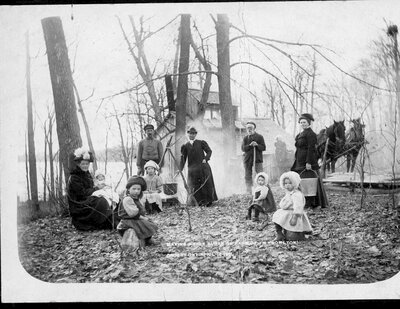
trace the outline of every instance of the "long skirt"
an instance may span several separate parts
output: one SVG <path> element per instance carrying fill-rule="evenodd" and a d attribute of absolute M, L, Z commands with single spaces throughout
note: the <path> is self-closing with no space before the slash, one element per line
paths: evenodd
<path fill-rule="evenodd" d="M 69 206 L 70 214 L 72 218 L 72 224 L 79 230 L 111 229 L 113 226 L 113 212 L 106 199 L 102 197 L 90 196 L 87 199 L 81 202 L 77 202 L 69 201 Z"/>
<path fill-rule="evenodd" d="M 117 227 L 118 232 L 122 235 L 127 229 L 131 228 L 135 230 L 136 234 L 139 239 L 144 239 L 148 238 L 152 236 L 156 233 L 158 229 L 157 225 L 150 221 L 142 219 L 122 219 L 119 223 Z"/>
<path fill-rule="evenodd" d="M 218 200 L 215 188 L 213 176 L 211 168 L 208 163 L 201 163 L 194 167 L 189 168 L 188 175 L 188 184 L 195 193 L 194 196 L 199 205 L 206 204 Z"/>

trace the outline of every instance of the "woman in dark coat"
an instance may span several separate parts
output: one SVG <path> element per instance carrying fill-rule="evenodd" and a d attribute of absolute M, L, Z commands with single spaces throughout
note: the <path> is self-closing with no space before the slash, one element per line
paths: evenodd
<path fill-rule="evenodd" d="M 210 159 L 212 151 L 206 141 L 195 139 L 198 131 L 192 126 L 187 132 L 189 137 L 189 141 L 181 147 L 181 156 L 180 169 L 183 170 L 186 160 L 188 161 L 188 187 L 195 192 L 194 197 L 199 205 L 209 206 L 218 199 L 216 194 L 212 172 L 208 162 Z"/>
<path fill-rule="evenodd" d="M 74 153 L 74 159 L 76 166 L 70 173 L 67 188 L 69 209 L 72 219 L 72 223 L 76 229 L 81 230 L 110 229 L 117 223 L 113 219 L 113 212 L 107 201 L 104 197 L 97 197 L 91 195 L 93 192 L 103 188 L 94 186 L 93 178 L 88 170 L 90 164 L 93 160 L 91 153 L 82 148 L 78 148 Z"/>
<path fill-rule="evenodd" d="M 291 169 L 291 170 L 301 174 L 301 178 L 311 178 L 316 177 L 314 172 L 310 171 L 312 170 L 318 174 L 319 181 L 318 179 L 317 195 L 314 197 L 306 197 L 306 207 L 310 207 L 314 208 L 320 206 L 323 208 L 328 206 L 328 200 L 321 180 L 319 176 L 319 168 L 316 148 L 317 140 L 317 136 L 311 128 L 311 122 L 315 120 L 311 114 L 305 113 L 300 116 L 299 123 L 303 130 L 303 131 L 296 136 L 295 141 L 296 152 L 295 153 L 295 161 Z"/>

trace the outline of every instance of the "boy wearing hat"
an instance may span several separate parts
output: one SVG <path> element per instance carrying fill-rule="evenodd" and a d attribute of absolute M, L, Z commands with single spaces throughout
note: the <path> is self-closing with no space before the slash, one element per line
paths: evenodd
<path fill-rule="evenodd" d="M 266 148 L 265 142 L 263 136 L 255 131 L 257 125 L 253 122 L 250 121 L 246 123 L 246 127 L 247 135 L 243 139 L 242 143 L 241 148 L 244 153 L 243 160 L 245 172 L 245 180 L 247 192 L 251 194 L 253 184 L 252 169 L 255 164 L 256 173 L 263 172 L 263 160 L 262 153 Z M 254 162 L 254 156 L 255 158 L 255 163 Z"/>
<path fill-rule="evenodd" d="M 144 175 L 144 167 L 145 163 L 151 160 L 159 164 L 163 154 L 163 147 L 161 141 L 154 138 L 154 126 L 150 124 L 145 124 L 144 129 L 147 137 L 140 141 L 138 145 L 137 158 L 136 157 L 137 163 L 137 175 Z"/>

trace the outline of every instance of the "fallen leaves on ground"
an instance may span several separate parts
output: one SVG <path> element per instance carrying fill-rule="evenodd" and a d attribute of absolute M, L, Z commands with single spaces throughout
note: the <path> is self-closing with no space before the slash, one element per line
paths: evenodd
<path fill-rule="evenodd" d="M 366 203 L 360 210 L 360 195 L 329 193 L 330 208 L 308 213 L 314 231 L 304 242 L 274 242 L 275 230 L 270 216 L 268 225 L 261 231 L 257 229 L 263 224 L 245 220 L 249 197 L 245 195 L 236 195 L 219 200 L 210 207 L 193 207 L 189 209 L 193 232 L 188 232 L 188 214 L 173 206 L 168 207 L 161 213 L 150 216 L 159 227 L 159 231 L 155 238 L 160 244 L 155 246 L 149 246 L 133 255 L 122 254 L 119 245 L 121 238 L 116 231 L 78 231 L 70 224 L 70 218 L 51 217 L 38 220 L 18 227 L 20 258 L 23 266 L 32 276 L 47 282 L 121 282 L 154 283 L 301 283 L 313 284 L 367 283 L 385 280 L 397 274 L 400 268 L 400 244 L 398 223 L 393 219 L 390 196 L 367 196 Z M 278 202 L 284 194 L 279 187 L 272 187 L 275 198 Z"/>

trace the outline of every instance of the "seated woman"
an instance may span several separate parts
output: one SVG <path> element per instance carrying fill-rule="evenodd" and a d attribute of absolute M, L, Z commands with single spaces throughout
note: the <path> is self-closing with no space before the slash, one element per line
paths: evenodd
<path fill-rule="evenodd" d="M 93 162 L 93 158 L 91 153 L 83 148 L 77 148 L 74 153 L 74 162 L 76 163 L 76 167 L 71 171 L 67 186 L 67 190 L 69 209 L 72 219 L 72 223 L 76 229 L 81 230 L 110 229 L 118 223 L 113 216 L 113 211 L 106 199 L 103 197 L 92 196 L 92 193 L 97 190 L 101 189 L 105 186 L 100 184 L 99 187 L 95 187 L 93 179 L 89 171 L 90 162 Z"/>

